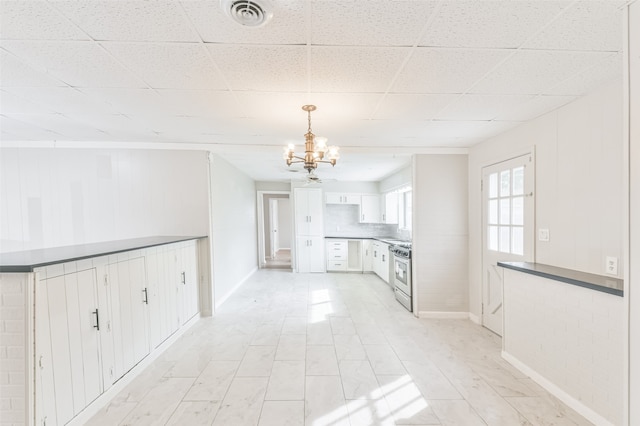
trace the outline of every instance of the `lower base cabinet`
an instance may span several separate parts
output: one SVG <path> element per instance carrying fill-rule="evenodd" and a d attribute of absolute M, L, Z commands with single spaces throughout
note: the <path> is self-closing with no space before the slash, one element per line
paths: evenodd
<path fill-rule="evenodd" d="M 312 273 L 325 272 L 324 238 L 319 236 L 296 236 L 296 248 L 297 272 L 302 273 Z"/>
<path fill-rule="evenodd" d="M 113 255 L 48 266 L 37 272 L 38 280 L 35 289 L 35 387 L 35 413 L 37 425 L 65 425 L 199 312 L 197 248 L 197 241 L 186 241 Z"/>

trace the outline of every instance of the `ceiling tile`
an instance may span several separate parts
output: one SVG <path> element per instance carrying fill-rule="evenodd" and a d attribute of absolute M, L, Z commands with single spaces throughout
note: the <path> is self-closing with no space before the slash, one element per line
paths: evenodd
<path fill-rule="evenodd" d="M 574 96 L 555 96 L 541 95 L 543 96 L 538 96 L 522 104 L 515 106 L 507 111 L 504 112 L 496 117 L 496 120 L 507 121 L 526 121 L 531 120 L 545 113 L 560 107 L 576 99 Z"/>
<path fill-rule="evenodd" d="M 97 103 L 106 103 L 113 112 L 127 115 L 142 114 L 170 114 L 175 113 L 171 105 L 164 101 L 157 91 L 150 89 L 133 89 L 111 88 L 83 88 L 79 90 Z M 94 113 L 97 111 L 85 111 Z"/>
<path fill-rule="evenodd" d="M 490 120 L 503 113 L 517 107 L 517 106 L 533 99 L 532 95 L 488 95 L 466 94 L 461 97 L 438 114 L 437 118 L 447 120 Z"/>
<path fill-rule="evenodd" d="M 427 120 L 435 118 L 436 114 L 449 104 L 455 100 L 460 95 L 442 94 L 387 94 L 381 103 L 373 118 L 378 119 L 408 119 Z"/>
<path fill-rule="evenodd" d="M 159 89 L 158 92 L 163 103 L 167 106 L 167 110 L 171 111 L 177 115 L 195 116 L 224 118 L 237 117 L 246 115 L 246 111 L 241 108 L 237 99 L 237 95 L 229 91 L 211 90 L 197 90 Z"/>
<path fill-rule="evenodd" d="M 618 51 L 622 51 L 623 29 L 622 7 L 627 1 L 578 1 L 533 39 L 524 45 L 524 47 L 538 49 Z"/>
<path fill-rule="evenodd" d="M 603 61 L 566 80 L 563 81 L 545 91 L 547 94 L 568 95 L 585 95 L 595 90 L 605 84 L 609 82 L 621 79 L 623 74 L 623 55 L 619 53 L 608 57 Z"/>
<path fill-rule="evenodd" d="M 234 21 L 221 10 L 220 1 L 183 1 L 182 5 L 201 37 L 206 42 L 242 44 L 306 44 L 306 2 L 294 2 L 287 0 L 270 1 L 273 5 L 274 16 L 266 25 L 256 28 L 242 26 Z"/>
<path fill-rule="evenodd" d="M 566 7 L 571 2 L 565 1 L 474 1 L 451 1 L 443 2 L 420 43 L 425 46 L 458 47 L 517 48 Z"/>
<path fill-rule="evenodd" d="M 429 1 L 371 0 L 364 2 L 356 0 L 347 0 L 335 1 L 317 0 L 311 2 L 312 11 L 311 34 L 311 44 L 316 45 L 357 46 L 413 46 L 419 41 L 418 37 L 427 22 L 437 2 Z"/>
<path fill-rule="evenodd" d="M 179 43 L 174 44 L 144 43 L 104 43 L 105 48 L 133 72 L 153 88 L 183 89 L 227 89 L 222 77 L 213 64 L 203 45 Z"/>
<path fill-rule="evenodd" d="M 105 133 L 113 140 L 138 141 L 145 140 L 151 137 L 157 137 L 150 128 L 141 120 L 119 114 L 103 114 L 82 113 L 70 115 L 69 118 L 83 124 L 97 129 Z"/>
<path fill-rule="evenodd" d="M 91 126 L 78 122 L 60 114 L 40 114 L 36 115 L 18 114 L 11 114 L 7 116 L 21 122 L 33 125 L 57 134 L 62 135 L 64 140 L 108 140 L 107 135 L 101 130 Z M 58 137 L 53 139 L 62 139 Z"/>
<path fill-rule="evenodd" d="M 0 49 L 0 62 L 2 66 L 0 74 L 0 87 L 46 87 L 67 86 L 62 81 L 58 80 L 44 72 L 36 70 L 19 59 L 14 55 L 4 50 Z M 4 43 L 2 43 L 1 47 L 4 47 Z"/>
<path fill-rule="evenodd" d="M 305 91 L 307 87 L 307 48 L 303 46 L 270 46 L 224 45 L 208 44 L 207 47 L 210 51 L 215 62 L 221 71 L 232 90 L 239 91 L 245 90 L 268 91 Z"/>
<path fill-rule="evenodd" d="M 60 11 L 97 41 L 111 40 L 118 41 L 199 41 L 198 36 L 191 26 L 178 2 L 165 0 L 143 1 L 113 1 L 94 0 L 90 1 L 56 1 L 53 6 Z"/>
<path fill-rule="evenodd" d="M 368 92 L 384 93 L 392 82 L 395 75 L 410 52 L 410 48 L 342 47 L 312 47 L 310 71 L 311 75 L 311 92 L 345 92 L 349 93 Z"/>
<path fill-rule="evenodd" d="M 38 101 L 37 102 L 33 102 L 23 96 L 22 90 L 16 92 L 15 89 L 9 89 L 9 91 L 5 90 L 0 90 L 0 114 L 32 114 L 53 113 L 53 111 Z"/>
<path fill-rule="evenodd" d="M 3 0 L 0 4 L 0 39 L 69 40 L 89 40 L 89 37 L 80 30 L 76 26 L 53 9 L 48 1 L 9 1 Z"/>
<path fill-rule="evenodd" d="M 2 46 L 9 51 L 29 64 L 46 71 L 50 75 L 74 87 L 139 87 L 143 84 L 120 65 L 97 45 L 89 42 L 68 42 L 48 41 L 44 42 L 12 41 L 3 41 Z"/>
<path fill-rule="evenodd" d="M 94 99 L 77 89 L 69 87 L 53 87 L 49 88 L 19 88 L 7 89 L 11 92 L 33 102 L 38 102 L 50 110 L 48 111 L 62 114 L 71 113 L 85 113 L 89 112 L 98 113 L 114 113 L 116 111 L 106 103 L 99 100 Z"/>
<path fill-rule="evenodd" d="M 8 138 L 3 140 L 13 140 L 15 135 L 18 140 L 27 139 L 33 141 L 46 141 L 59 139 L 62 135 L 31 124 L 2 115 L 0 115 L 0 127 L 2 130 L 2 138 Z"/>
<path fill-rule="evenodd" d="M 417 48 L 408 62 L 398 76 L 391 92 L 402 93 L 463 93 L 501 61 L 511 54 L 510 50 L 448 49 Z"/>
<path fill-rule="evenodd" d="M 563 81 L 597 64 L 610 55 L 609 53 L 591 52 L 549 51 L 535 51 L 523 50 L 517 52 L 484 79 L 472 88 L 471 92 L 476 93 L 509 94 L 541 94 L 558 83 Z"/>

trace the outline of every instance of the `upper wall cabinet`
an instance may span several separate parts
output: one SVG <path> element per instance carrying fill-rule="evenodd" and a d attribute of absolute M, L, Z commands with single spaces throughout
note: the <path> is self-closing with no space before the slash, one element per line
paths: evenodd
<path fill-rule="evenodd" d="M 380 197 L 383 205 L 381 209 L 383 213 L 382 216 L 382 222 L 388 224 L 398 224 L 398 203 L 399 197 L 397 192 L 390 192 Z"/>
<path fill-rule="evenodd" d="M 353 193 L 333 193 L 329 192 L 331 193 L 326 193 L 326 204 L 342 204 L 361 205 L 361 195 Z"/>
<path fill-rule="evenodd" d="M 323 207 L 322 190 L 317 188 L 297 188 L 294 190 L 295 228 L 297 236 L 323 236 L 324 232 L 323 217 Z"/>
<path fill-rule="evenodd" d="M 381 207 L 380 196 L 373 194 L 363 194 L 361 197 L 360 223 L 382 223 Z"/>

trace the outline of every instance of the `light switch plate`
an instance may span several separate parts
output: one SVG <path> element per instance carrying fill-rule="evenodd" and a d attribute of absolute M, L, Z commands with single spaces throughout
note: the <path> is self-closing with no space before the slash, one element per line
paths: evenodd
<path fill-rule="evenodd" d="M 538 231 L 538 240 L 541 241 L 545 241 L 545 242 L 549 241 L 550 237 L 549 229 L 545 228 L 540 228 Z"/>
<path fill-rule="evenodd" d="M 618 259 L 617 257 L 607 256 L 606 259 L 606 267 L 605 272 L 608 274 L 613 275 L 617 275 L 618 273 Z"/>

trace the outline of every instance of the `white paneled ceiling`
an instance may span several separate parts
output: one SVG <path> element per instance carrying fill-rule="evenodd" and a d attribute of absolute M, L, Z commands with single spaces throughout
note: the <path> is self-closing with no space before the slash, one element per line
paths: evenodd
<path fill-rule="evenodd" d="M 0 0 L 0 136 L 3 146 L 58 143 L 64 146 L 147 146 L 213 150 L 257 180 L 288 180 L 303 175 L 288 171 L 281 158 L 281 147 L 291 141 L 301 147 L 308 122 L 300 106 L 311 102 L 319 107 L 312 117 L 313 131 L 343 148 L 338 166 L 317 171 L 323 179 L 377 180 L 408 164 L 413 152 L 435 152 L 467 147 L 561 106 L 622 76 L 622 10 L 627 1 L 479 0 L 270 0 L 274 17 L 261 28 L 244 27 L 228 18 L 217 0 L 88 0 L 72 1 Z"/>

